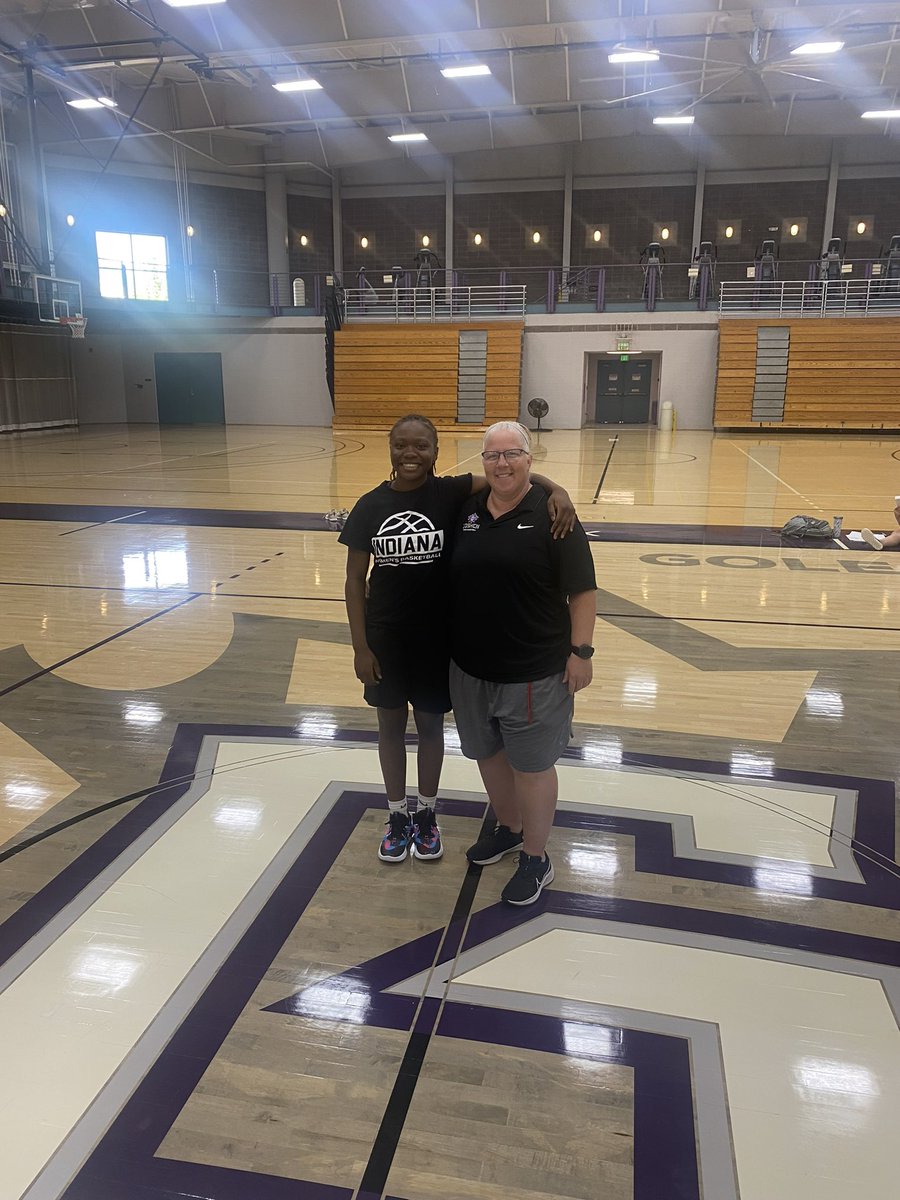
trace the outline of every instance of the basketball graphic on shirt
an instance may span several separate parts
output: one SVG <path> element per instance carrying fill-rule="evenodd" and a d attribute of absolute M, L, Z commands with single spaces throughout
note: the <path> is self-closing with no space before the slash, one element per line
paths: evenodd
<path fill-rule="evenodd" d="M 376 566 L 413 566 L 431 563 L 440 558 L 444 543 L 443 530 L 436 530 L 430 518 L 418 512 L 408 510 L 388 516 L 372 539 L 373 554 Z"/>
<path fill-rule="evenodd" d="M 390 534 L 415 533 L 433 531 L 434 527 L 431 521 L 421 513 L 410 511 L 405 511 L 390 516 L 382 524 L 376 536 L 385 536 Z"/>

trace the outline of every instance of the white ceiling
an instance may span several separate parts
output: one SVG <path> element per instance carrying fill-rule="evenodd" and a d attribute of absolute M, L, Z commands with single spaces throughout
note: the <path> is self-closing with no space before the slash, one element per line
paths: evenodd
<path fill-rule="evenodd" d="M 900 160 L 900 126 L 860 121 L 863 109 L 892 107 L 900 88 L 900 4 L 895 0 L 871 0 L 853 5 L 717 0 L 236 0 L 206 8 L 174 9 L 157 0 L 0 0 L 0 88 L 7 114 L 24 116 L 25 62 L 34 65 L 41 140 L 52 153 L 105 160 L 121 136 L 115 158 L 124 162 L 172 163 L 173 145 L 184 147 L 188 166 L 259 174 L 264 161 L 286 162 L 295 178 L 323 181 L 336 168 L 398 179 L 440 177 L 453 157 L 459 178 L 476 172 L 479 157 L 493 151 L 509 175 L 544 156 L 556 168 L 564 147 L 572 144 L 577 163 L 612 174 L 633 170 L 686 169 L 700 161 L 717 166 L 827 162 L 835 138 L 852 160 L 886 164 Z M 650 44 L 661 52 L 659 64 L 610 66 L 607 53 L 618 43 Z M 845 41 L 845 50 L 830 58 L 795 59 L 789 52 L 798 42 L 824 35 Z M 490 77 L 444 80 L 439 67 L 473 59 L 490 64 Z M 101 92 L 116 97 L 117 111 L 75 112 L 64 99 Z M 320 92 L 285 95 L 272 90 L 273 80 L 311 74 L 324 86 Z M 691 111 L 697 120 L 689 132 L 652 126 L 652 115 Z M 387 133 L 421 129 L 429 141 L 409 148 L 388 143 Z"/>

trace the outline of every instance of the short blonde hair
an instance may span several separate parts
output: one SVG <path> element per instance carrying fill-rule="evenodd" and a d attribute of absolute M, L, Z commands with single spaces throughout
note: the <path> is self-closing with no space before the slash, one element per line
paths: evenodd
<path fill-rule="evenodd" d="M 528 429 L 519 422 L 510 420 L 504 420 L 493 423 L 485 432 L 483 438 L 483 447 L 485 447 L 488 439 L 492 434 L 506 432 L 515 432 L 521 438 L 523 447 L 529 454 L 531 452 L 530 437 Z"/>

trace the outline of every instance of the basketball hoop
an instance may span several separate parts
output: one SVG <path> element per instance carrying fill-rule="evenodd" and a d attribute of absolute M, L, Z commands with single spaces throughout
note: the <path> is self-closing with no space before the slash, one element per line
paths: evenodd
<path fill-rule="evenodd" d="M 87 318 L 81 315 L 74 316 L 62 316 L 58 319 L 60 325 L 68 328 L 71 332 L 73 337 L 80 340 L 84 340 L 87 323 Z"/>

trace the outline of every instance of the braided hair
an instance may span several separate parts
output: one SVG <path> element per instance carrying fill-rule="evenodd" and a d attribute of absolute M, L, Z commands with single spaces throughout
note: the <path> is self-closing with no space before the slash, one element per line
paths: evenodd
<path fill-rule="evenodd" d="M 436 428 L 432 421 L 426 416 L 415 413 L 409 413 L 399 418 L 394 424 L 389 432 L 389 444 L 396 430 L 407 423 L 418 422 L 425 426 L 433 438 L 436 458 L 438 449 L 438 436 Z M 428 471 L 431 476 L 435 475 L 434 462 Z M 390 479 L 396 478 L 396 471 L 392 468 Z"/>

